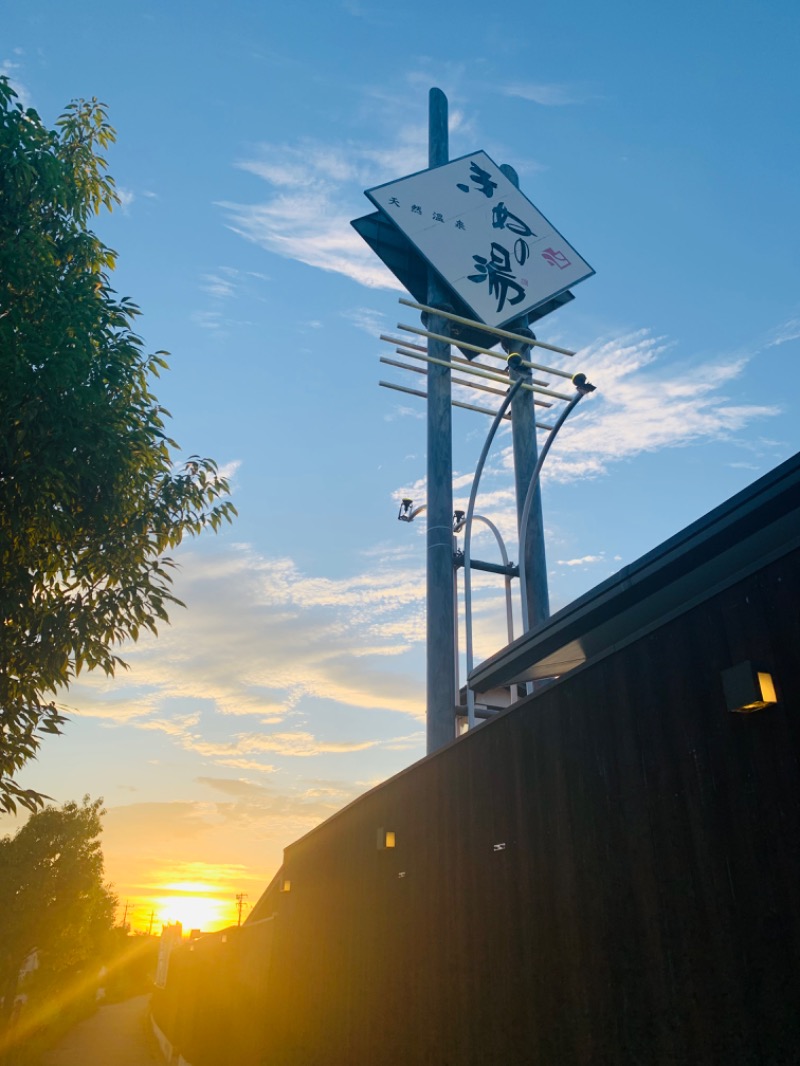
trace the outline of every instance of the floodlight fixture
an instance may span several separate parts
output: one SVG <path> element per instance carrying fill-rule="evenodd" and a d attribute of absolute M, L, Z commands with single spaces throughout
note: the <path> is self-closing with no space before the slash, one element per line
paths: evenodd
<path fill-rule="evenodd" d="M 775 684 L 772 676 L 768 671 L 761 669 L 750 661 L 745 661 L 722 671 L 722 682 L 728 711 L 739 713 L 750 713 L 764 709 L 768 706 L 776 704 L 778 700 Z"/>
<path fill-rule="evenodd" d="M 577 373 L 572 378 L 572 383 L 581 395 L 587 395 L 592 392 L 596 391 L 596 387 L 587 381 L 586 375 L 582 373 Z"/>

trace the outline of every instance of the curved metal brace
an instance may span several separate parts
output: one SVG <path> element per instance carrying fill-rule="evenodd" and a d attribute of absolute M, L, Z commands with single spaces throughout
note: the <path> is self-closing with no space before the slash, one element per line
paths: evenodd
<path fill-rule="evenodd" d="M 469 684 L 469 677 L 473 668 L 472 622 L 471 571 L 471 533 L 478 487 L 483 470 L 493 439 L 505 413 L 523 383 L 520 377 L 509 390 L 496 414 L 491 426 L 477 465 L 469 500 L 464 526 L 464 579 L 465 613 L 466 667 L 466 686 L 468 730 L 475 727 L 475 698 Z"/>
<path fill-rule="evenodd" d="M 483 522 L 491 531 L 495 537 L 504 567 L 509 567 L 509 558 L 505 543 L 497 527 L 488 517 L 478 514 L 473 514 L 473 521 Z M 511 578 L 506 574 L 504 578 L 505 584 L 507 624 L 507 632 L 509 645 L 513 640 L 513 605 L 511 587 Z M 454 528 L 454 532 L 459 533 L 464 529 L 465 519 Z"/>

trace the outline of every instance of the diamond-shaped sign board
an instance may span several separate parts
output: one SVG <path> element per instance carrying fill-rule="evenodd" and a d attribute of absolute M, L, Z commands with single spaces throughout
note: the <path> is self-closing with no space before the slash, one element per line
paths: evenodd
<path fill-rule="evenodd" d="M 351 221 L 353 227 L 419 304 L 428 303 L 428 264 L 418 251 L 380 210 Z M 479 353 L 462 345 L 468 344 L 488 349 L 495 347 L 499 340 L 497 336 L 484 330 L 463 323 L 451 322 L 448 326 L 448 334 L 465 357 L 471 360 Z M 528 314 L 529 325 L 534 326 L 537 321 L 574 299 L 573 294 L 567 290 L 541 304 Z M 474 318 L 474 312 L 451 289 L 448 300 L 454 313 L 466 319 Z"/>
<path fill-rule="evenodd" d="M 367 196 L 413 245 L 479 321 L 498 328 L 543 305 L 595 272 L 589 265 L 484 152 L 478 152 L 443 165 L 365 191 Z"/>

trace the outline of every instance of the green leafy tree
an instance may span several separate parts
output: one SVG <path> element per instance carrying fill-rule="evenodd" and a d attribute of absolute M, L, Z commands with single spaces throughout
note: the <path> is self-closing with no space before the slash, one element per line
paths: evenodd
<path fill-rule="evenodd" d="M 104 882 L 103 857 L 99 838 L 102 828 L 102 800 L 90 801 L 87 795 L 80 806 L 72 801 L 59 808 L 48 806 L 36 812 L 14 836 L 0 837 L 0 994 L 4 999 L 4 1014 L 9 1015 L 21 966 L 35 949 L 38 955 L 40 969 L 51 983 L 71 979 L 90 963 L 98 970 L 111 933 L 116 899 Z"/>
<path fill-rule="evenodd" d="M 127 298 L 118 298 L 108 281 L 116 256 L 88 227 L 91 217 L 119 202 L 102 152 L 116 139 L 102 103 L 74 101 L 51 130 L 32 109 L 23 109 L 6 79 L 0 77 L 0 810 L 36 809 L 46 798 L 15 783 L 16 773 L 38 750 L 43 734 L 60 732 L 65 721 L 53 700 L 83 668 L 111 673 L 124 664 L 114 649 L 168 619 L 167 606 L 181 602 L 172 594 L 169 552 L 186 536 L 219 526 L 236 512 L 214 461 L 195 457 L 177 467 L 173 456 L 177 445 L 165 433 L 165 412 L 150 388 L 166 365 L 164 351 L 147 355 L 132 325 L 140 310 Z"/>

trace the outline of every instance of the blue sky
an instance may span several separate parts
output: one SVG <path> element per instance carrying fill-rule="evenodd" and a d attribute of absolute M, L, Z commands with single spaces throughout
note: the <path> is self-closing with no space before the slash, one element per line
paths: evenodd
<path fill-rule="evenodd" d="M 119 139 L 109 159 L 124 204 L 96 227 L 120 257 L 113 285 L 141 306 L 140 330 L 150 348 L 171 351 L 171 369 L 157 389 L 184 451 L 214 456 L 230 473 L 240 517 L 232 528 L 181 549 L 177 592 L 188 604 L 159 639 L 128 649 L 131 671 L 115 680 L 80 683 L 65 698 L 72 717 L 66 737 L 50 740 L 23 780 L 60 800 L 102 794 L 109 809 L 105 843 L 109 876 L 142 917 L 164 885 L 203 882 L 226 901 L 245 890 L 251 904 L 276 870 L 283 846 L 368 787 L 424 754 L 424 523 L 396 523 L 398 497 L 425 498 L 425 431 L 423 402 L 378 388 L 383 333 L 413 319 L 393 281 L 348 224 L 371 208 L 362 191 L 425 167 L 428 89 L 437 84 L 450 96 L 451 158 L 481 149 L 518 169 L 523 191 L 592 264 L 597 274 L 575 288 L 574 303 L 536 328 L 540 339 L 579 351 L 572 364 L 598 385 L 553 448 L 543 489 L 552 606 L 561 606 L 754 480 L 800 447 L 796 369 L 800 338 L 797 248 L 798 11 L 791 3 L 553 4 L 457 5 L 345 3 L 50 3 L 33 1 L 5 12 L 0 65 L 50 125 L 71 98 L 95 96 L 106 102 Z M 479 503 L 513 542 L 513 506 L 507 435 L 498 438 Z M 456 499 L 464 501 L 489 420 L 461 411 L 454 415 Z M 504 642 L 501 586 L 480 581 L 476 620 L 477 652 L 485 657 Z"/>

